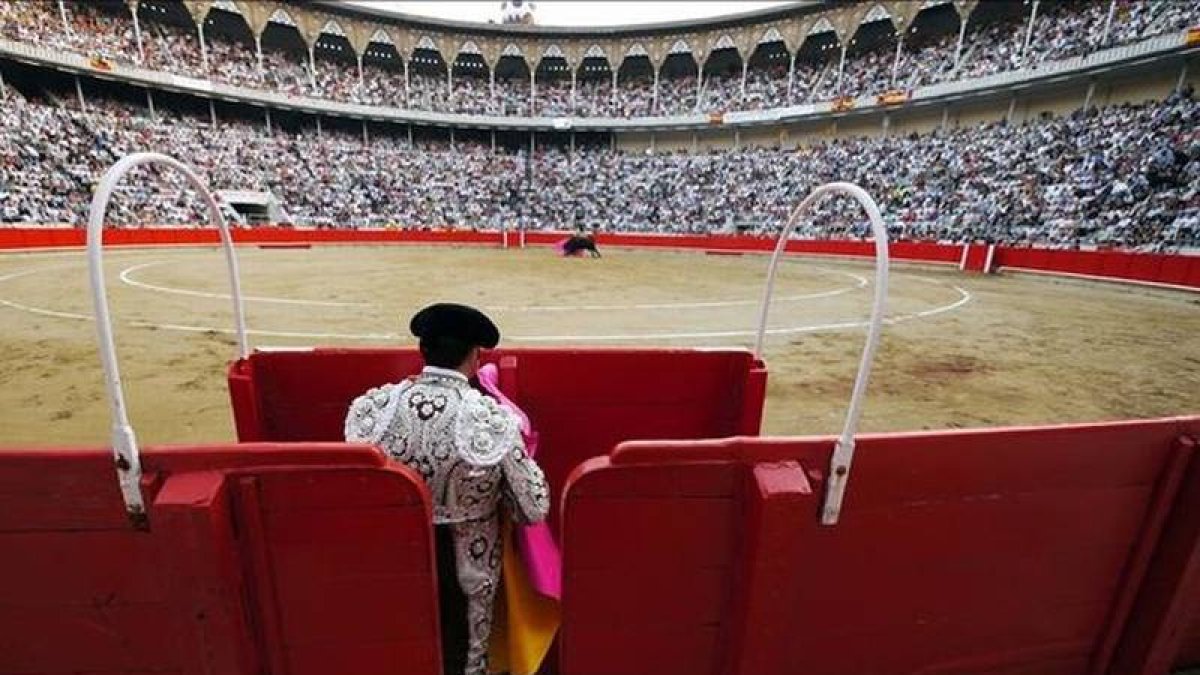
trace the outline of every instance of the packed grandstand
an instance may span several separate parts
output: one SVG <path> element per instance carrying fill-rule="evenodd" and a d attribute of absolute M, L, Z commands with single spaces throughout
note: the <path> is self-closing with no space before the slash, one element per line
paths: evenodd
<path fill-rule="evenodd" d="M 217 190 L 263 191 L 275 195 L 294 225 L 571 229 L 672 233 L 775 229 L 798 199 L 819 183 L 850 179 L 878 196 L 888 215 L 893 237 L 1056 246 L 1110 245 L 1151 250 L 1200 248 L 1200 107 L 1182 76 L 1175 92 L 1156 101 L 1083 107 L 1063 115 L 939 126 L 917 132 L 807 139 L 804 143 L 634 150 L 611 142 L 489 144 L 484 131 L 417 135 L 380 123 L 373 132 L 319 118 L 290 127 L 245 115 L 209 116 L 181 95 L 137 98 L 118 86 L 60 87 L 66 75 L 29 77 L 27 64 L 7 71 L 0 139 L 0 218 L 6 223 L 82 224 L 98 173 L 129 151 L 161 148 L 194 164 Z M 932 84 L 1021 71 L 1200 24 L 1200 3 L 1168 0 L 1091 0 L 1082 2 L 898 3 L 913 13 L 906 18 L 889 14 L 882 4 L 859 4 L 852 33 L 834 15 L 798 13 L 807 31 L 799 42 L 788 38 L 770 22 L 750 22 L 742 46 L 713 43 L 699 64 L 685 42 L 667 33 L 643 54 L 621 45 L 574 43 L 571 67 L 554 65 L 556 56 L 524 61 L 521 46 L 496 40 L 458 42 L 454 54 L 406 33 L 411 49 L 400 49 L 395 27 L 374 29 L 369 19 L 325 16 L 305 4 L 206 3 L 204 13 L 174 1 L 0 3 L 0 36 L 115 63 L 296 96 L 441 113 L 619 118 L 762 109 L 911 90 Z M 131 185 L 114 206 L 113 223 L 124 225 L 196 222 L 198 202 L 171 179 Z M 858 211 L 850 203 L 831 202 L 801 237 L 866 236 Z M 625 57 L 609 60 L 607 54 L 621 46 Z"/>
<path fill-rule="evenodd" d="M 521 48 L 511 43 L 491 68 L 477 46 L 459 46 L 457 54 L 442 54 L 434 42 L 416 46 L 410 60 L 401 55 L 386 30 L 375 33 L 358 54 L 337 22 L 316 36 L 309 51 L 290 13 L 272 14 L 256 41 L 237 2 L 215 2 L 200 32 L 191 14 L 177 2 L 143 0 L 136 4 L 137 26 L 125 3 L 68 2 L 62 15 L 53 2 L 0 2 L 0 32 L 4 37 L 142 65 L 150 69 L 287 94 L 435 112 L 507 115 L 635 117 L 701 111 L 730 111 L 770 108 L 847 96 L 863 96 L 1020 69 L 1182 29 L 1200 21 L 1200 3 L 1181 0 L 1090 0 L 1041 3 L 1040 16 L 1033 16 L 1028 2 L 988 2 L 971 10 L 971 22 L 961 25 L 950 2 L 920 3 L 954 15 L 953 21 L 936 15 L 898 31 L 890 14 L 861 17 L 869 33 L 847 41 L 844 62 L 831 21 L 815 24 L 804 45 L 789 52 L 782 35 L 764 34 L 751 53 L 732 44 L 712 51 L 700 70 L 690 44 L 676 40 L 656 70 L 648 56 L 633 49 L 617 63 L 600 44 L 587 51 L 573 70 L 563 58 L 538 59 L 532 73 Z M 283 33 L 291 22 L 294 39 L 266 40 L 269 28 Z M 498 63 L 509 58 L 519 64 Z"/>

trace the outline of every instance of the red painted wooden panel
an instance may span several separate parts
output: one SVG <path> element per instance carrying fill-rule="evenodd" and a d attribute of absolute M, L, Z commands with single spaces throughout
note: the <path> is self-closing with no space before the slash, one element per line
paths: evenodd
<path fill-rule="evenodd" d="M 1200 256 L 1190 256 L 1188 261 L 1189 263 L 1189 272 L 1183 284 L 1193 288 L 1200 288 Z"/>
<path fill-rule="evenodd" d="M 317 672 L 341 655 L 340 663 L 358 673 L 440 673 L 429 497 L 419 477 L 403 467 L 391 467 L 376 449 L 342 444 L 250 445 L 147 449 L 143 458 L 150 482 L 150 530 L 132 530 L 124 515 L 108 450 L 6 450 L 0 458 L 0 549 L 21 554 L 0 556 L 0 673 L 103 672 L 257 673 L 265 663 L 292 665 L 292 672 Z M 248 480 L 260 488 L 253 504 L 230 497 L 230 480 Z"/>
<path fill-rule="evenodd" d="M 1163 260 L 1161 261 L 1158 280 L 1164 283 L 1184 285 L 1189 283 L 1189 275 L 1193 267 L 1195 259 L 1183 256 L 1164 256 Z"/>
<path fill-rule="evenodd" d="M 761 420 L 766 373 L 747 351 L 519 348 L 494 350 L 485 357 L 488 362 L 513 357 L 514 390 L 510 394 L 529 416 L 540 436 L 538 461 L 547 474 L 553 495 L 560 495 L 568 474 L 586 458 L 605 455 L 614 445 L 625 440 L 662 438 L 685 439 L 721 437 L 757 431 Z M 349 402 L 372 386 L 400 380 L 419 371 L 421 361 L 418 352 L 410 347 L 386 349 L 320 349 L 309 352 L 264 352 L 231 367 L 230 388 L 240 438 L 276 441 L 340 440 Z M 655 382 L 655 387 L 631 386 L 635 382 Z M 557 524 L 557 513 L 551 513 L 551 524 Z"/>
<path fill-rule="evenodd" d="M 347 662 L 356 664 L 356 672 L 383 673 L 393 666 L 396 653 L 411 653 L 423 664 L 438 662 L 438 627 L 430 507 L 420 479 L 408 469 L 316 468 L 307 469 L 265 470 L 256 473 L 257 504 L 245 503 L 242 508 L 259 510 L 248 519 L 249 547 L 261 547 L 270 563 L 269 578 L 256 578 L 257 583 L 271 585 L 271 600 L 265 600 L 264 611 L 277 616 L 279 643 L 269 647 L 282 650 L 282 661 L 300 663 L 295 650 L 341 651 L 345 654 L 370 653 L 382 658 L 370 661 L 354 656 Z"/>
<path fill-rule="evenodd" d="M 345 416 L 353 399 L 373 387 L 400 380 L 419 371 L 421 366 L 419 352 L 409 349 L 320 349 L 309 352 L 271 352 L 254 354 L 249 363 L 257 398 L 254 402 L 262 419 L 261 439 L 273 441 L 342 441 Z M 244 403 L 235 400 L 235 417 L 241 417 Z"/>
<path fill-rule="evenodd" d="M 1200 433 L 1200 417 L 1106 425 L 865 437 L 860 441 L 842 521 L 832 529 L 815 524 L 820 498 L 810 500 L 806 518 L 796 519 L 804 543 L 779 564 L 777 589 L 803 578 L 783 606 L 814 608 L 797 616 L 773 616 L 771 626 L 790 621 L 777 653 L 758 653 L 759 672 L 856 673 L 1080 673 L 1109 634 L 1119 634 L 1125 615 L 1117 609 L 1126 597 L 1142 593 L 1140 575 L 1131 575 L 1131 562 L 1143 545 L 1155 548 L 1153 505 L 1192 498 L 1163 492 L 1175 437 Z M 610 457 L 591 461 L 571 478 L 566 505 L 564 616 L 584 614 L 592 596 L 579 594 L 581 576 L 610 567 L 615 581 L 636 556 L 617 548 L 618 534 L 596 530 L 604 505 L 620 502 L 619 531 L 629 529 L 641 552 L 659 527 L 669 547 L 692 551 L 704 541 L 678 524 L 671 512 L 697 500 L 674 495 L 682 474 L 717 471 L 785 459 L 799 460 L 813 479 L 827 463 L 831 440 L 736 439 L 691 443 L 629 443 Z M 633 671 L 632 655 L 602 652 L 614 629 L 576 625 L 563 630 L 563 671 L 571 671 L 586 654 L 614 672 Z M 604 601 L 613 607 L 649 594 L 657 604 L 683 600 L 687 587 L 622 589 L 618 582 Z M 622 483 L 644 494 L 659 490 L 659 499 L 621 500 Z M 655 629 L 631 617 L 619 626 L 622 630 Z M 715 599 L 694 613 L 704 617 L 725 606 Z M 743 492 L 730 499 L 731 513 L 744 513 Z M 1179 593 L 1173 597 L 1196 611 L 1200 604 Z M 1177 516 L 1175 522 L 1192 523 L 1194 516 Z M 575 527 L 577 514 L 592 527 Z M 680 570 L 704 564 L 681 561 Z M 1195 538 L 1177 537 L 1198 547 Z M 751 521 L 737 519 L 743 531 Z"/>

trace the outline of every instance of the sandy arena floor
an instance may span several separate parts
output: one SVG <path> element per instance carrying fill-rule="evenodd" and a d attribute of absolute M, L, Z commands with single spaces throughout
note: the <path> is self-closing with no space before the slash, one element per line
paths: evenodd
<path fill-rule="evenodd" d="M 978 278 L 951 270 L 894 266 L 888 325 L 870 385 L 862 429 L 872 431 L 1104 420 L 1200 412 L 1200 294 L 1151 291 L 1113 285 L 1007 275 Z M 305 250 L 243 249 L 240 254 L 253 345 L 357 345 L 410 343 L 405 330 L 408 314 L 430 301 L 461 301 L 485 307 L 495 316 L 509 345 L 561 344 L 750 346 L 766 258 L 607 249 L 603 261 L 558 259 L 545 249 L 520 251 L 403 247 L 329 248 Z M 109 251 L 106 266 L 121 362 L 133 422 L 143 443 L 232 440 L 233 436 L 223 371 L 235 352 L 223 259 L 216 249 Z M 82 253 L 0 254 L 0 445 L 107 444 L 108 420 Z M 863 340 L 871 290 L 871 265 L 811 258 L 789 260 L 781 270 L 766 356 L 771 374 L 765 430 L 779 435 L 838 432 Z"/>

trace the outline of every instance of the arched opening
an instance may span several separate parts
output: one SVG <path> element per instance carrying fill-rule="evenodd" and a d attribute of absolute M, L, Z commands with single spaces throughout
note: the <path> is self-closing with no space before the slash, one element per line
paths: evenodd
<path fill-rule="evenodd" d="M 905 32 L 904 43 L 893 88 L 907 91 L 948 79 L 953 70 L 960 23 L 959 13 L 952 3 L 947 2 L 926 7 L 917 14 Z"/>
<path fill-rule="evenodd" d="M 739 108 L 747 110 L 757 110 L 788 105 L 787 82 L 791 56 L 781 37 L 759 43 L 749 57 L 745 94 Z M 771 39 L 776 36 L 766 36 Z"/>
<path fill-rule="evenodd" d="M 363 54 L 363 84 L 356 90 L 355 101 L 366 104 L 402 107 L 406 105 L 403 73 L 404 65 L 402 57 L 386 33 L 379 31 L 367 45 Z"/>
<path fill-rule="evenodd" d="M 100 0 L 91 2 L 67 2 L 64 7 L 73 31 L 64 35 L 61 29 L 61 18 L 54 3 L 47 2 L 22 4 L 41 4 L 50 6 L 41 9 L 46 14 L 40 19 L 52 26 L 57 38 L 66 40 L 80 51 L 125 62 L 133 62 L 138 55 L 128 8 L 123 2 Z"/>
<path fill-rule="evenodd" d="M 477 51 L 460 51 L 452 66 L 453 96 L 454 108 L 457 112 L 471 114 L 488 114 L 494 110 L 489 82 L 489 69 L 481 54 Z M 464 50 L 471 47 L 464 46 Z"/>
<path fill-rule="evenodd" d="M 743 60 L 739 52 L 731 43 L 717 48 L 710 52 L 704 62 L 703 68 L 704 76 L 701 106 L 701 111 L 726 111 L 739 109 L 741 100 L 742 68 Z"/>
<path fill-rule="evenodd" d="M 294 19 L 286 12 L 280 9 L 272 15 L 263 31 L 261 38 L 263 53 L 263 82 L 268 88 L 288 94 L 299 95 L 307 93 L 311 89 L 308 62 L 309 58 L 307 45 L 297 28 Z"/>
<path fill-rule="evenodd" d="M 818 92 L 828 87 L 832 89 L 836 74 L 841 47 L 838 37 L 829 21 L 821 20 L 812 30 L 801 45 L 796 60 L 796 66 L 793 74 L 792 101 L 796 103 L 805 103 L 817 100 Z"/>
<path fill-rule="evenodd" d="M 656 115 L 686 114 L 695 112 L 698 92 L 697 74 L 699 66 L 691 51 L 680 51 L 671 52 L 664 61 L 660 77 Z"/>
<path fill-rule="evenodd" d="M 209 65 L 208 75 L 211 79 L 245 86 L 262 87 L 263 83 L 259 73 L 253 32 L 235 5 L 213 5 L 205 19 L 204 33 Z"/>
<path fill-rule="evenodd" d="M 138 15 L 143 35 L 143 48 L 145 52 L 145 66 L 152 69 L 204 77 L 208 76 L 202 68 L 202 60 L 196 26 L 191 15 L 181 3 L 164 0 L 142 0 L 138 6 Z"/>
<path fill-rule="evenodd" d="M 315 93 L 320 96 L 341 101 L 351 101 L 358 82 L 357 56 L 352 45 L 336 23 L 331 22 L 318 36 L 314 44 L 313 56 L 316 62 L 315 78 L 316 84 Z"/>
<path fill-rule="evenodd" d="M 610 114 L 613 91 L 612 87 L 613 71 L 606 55 L 602 52 L 597 53 L 590 50 L 583 58 L 577 71 L 577 90 L 575 110 L 579 116 L 605 116 Z"/>
<path fill-rule="evenodd" d="M 1028 19 L 1032 4 L 1027 0 L 1023 3 L 1011 2 L 998 3 L 988 2 L 979 3 L 972 11 L 967 21 L 965 43 L 955 75 L 955 79 L 979 77 L 1018 67 L 1025 33 L 1021 28 Z"/>
<path fill-rule="evenodd" d="M 646 116 L 652 114 L 654 67 L 644 50 L 638 51 L 631 50 L 625 57 L 618 69 L 618 84 L 616 94 L 616 104 L 612 112 L 615 117 Z"/>
<path fill-rule="evenodd" d="M 495 80 L 496 84 L 496 105 L 498 114 L 512 116 L 526 116 L 530 114 L 530 68 L 523 55 L 510 51 L 497 59 Z"/>
<path fill-rule="evenodd" d="M 409 64 L 409 105 L 416 109 L 446 112 L 452 112 L 452 107 L 448 90 L 447 71 L 448 65 L 430 40 L 424 39 L 413 51 Z"/>
<path fill-rule="evenodd" d="M 537 93 L 535 115 L 558 117 L 571 114 L 571 69 L 560 51 L 558 55 L 544 55 L 537 65 Z"/>
<path fill-rule="evenodd" d="M 882 5 L 877 5 L 870 10 L 849 41 L 845 62 L 839 86 L 835 78 L 834 88 L 828 92 L 828 98 L 843 96 L 855 97 L 878 94 L 888 90 L 895 59 L 895 49 L 900 36 L 893 18 Z"/>

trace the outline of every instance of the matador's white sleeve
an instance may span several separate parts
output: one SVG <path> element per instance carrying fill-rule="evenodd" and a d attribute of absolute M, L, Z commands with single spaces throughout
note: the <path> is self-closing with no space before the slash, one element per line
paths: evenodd
<path fill-rule="evenodd" d="M 354 400 L 349 409 L 344 425 L 344 437 L 347 442 L 378 444 L 393 415 L 403 387 L 391 383 L 380 387 L 371 389 Z"/>
<path fill-rule="evenodd" d="M 497 402 L 494 398 L 469 389 L 464 395 L 464 404 L 457 427 L 459 455 L 475 466 L 499 465 L 503 475 L 503 494 L 512 508 L 513 518 L 519 522 L 530 523 L 544 520 L 549 509 L 549 489 L 543 471 L 527 454 L 520 433 L 520 423 L 517 415 Z"/>

